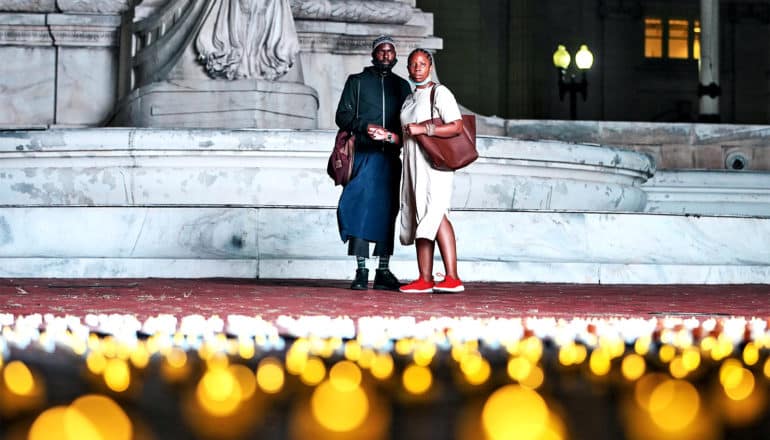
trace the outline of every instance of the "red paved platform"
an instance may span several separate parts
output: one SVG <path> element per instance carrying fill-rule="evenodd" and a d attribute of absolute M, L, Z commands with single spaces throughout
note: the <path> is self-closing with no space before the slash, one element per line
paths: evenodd
<path fill-rule="evenodd" d="M 476 318 L 537 316 L 542 317 L 647 317 L 667 315 L 770 317 L 770 285 L 588 285 L 509 283 L 468 283 L 466 292 L 452 295 L 426 294 L 417 295 L 383 291 L 350 291 L 346 281 L 295 280 L 196 279 L 0 279 L 0 312 L 18 315 L 36 313 L 70 314 L 82 316 L 88 313 L 132 313 L 140 319 L 160 314 L 186 315 L 193 314 L 226 316 L 230 314 L 255 315 L 271 320 L 281 315 L 321 315 L 358 317 L 365 316 L 413 316 L 419 319 L 427 319 L 434 316 L 464 316 Z"/>

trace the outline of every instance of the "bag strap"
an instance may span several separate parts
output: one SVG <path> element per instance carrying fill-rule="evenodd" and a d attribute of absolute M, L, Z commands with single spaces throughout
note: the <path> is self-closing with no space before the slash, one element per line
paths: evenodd
<path fill-rule="evenodd" d="M 432 87 L 430 96 L 431 114 L 431 120 L 434 119 L 435 98 L 435 93 L 437 88 L 441 84 L 435 83 Z"/>

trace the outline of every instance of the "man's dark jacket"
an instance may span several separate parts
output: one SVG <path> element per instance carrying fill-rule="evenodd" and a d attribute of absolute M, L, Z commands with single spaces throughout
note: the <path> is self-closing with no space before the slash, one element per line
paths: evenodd
<path fill-rule="evenodd" d="M 400 145 L 371 140 L 365 131 L 369 123 L 383 126 L 388 130 L 401 136 L 400 111 L 402 104 L 411 91 L 409 82 L 391 72 L 382 73 L 373 67 L 368 67 L 358 74 L 350 75 L 345 84 L 336 113 L 336 124 L 342 129 L 352 131 L 357 138 L 352 177 L 341 193 L 337 214 L 341 239 L 346 242 L 350 236 L 381 243 L 389 248 L 392 255 L 395 220 L 399 210 L 399 186 L 401 174 Z"/>

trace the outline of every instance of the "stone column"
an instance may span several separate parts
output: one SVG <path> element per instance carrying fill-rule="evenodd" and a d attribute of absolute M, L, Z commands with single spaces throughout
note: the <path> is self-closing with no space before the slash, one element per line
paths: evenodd
<path fill-rule="evenodd" d="M 700 83 L 698 89 L 700 101 L 699 108 L 699 120 L 706 122 L 718 122 L 720 118 L 719 113 L 719 96 L 720 92 L 719 81 L 719 70 L 720 66 L 719 53 L 719 0 L 701 0 L 701 56 L 699 68 Z"/>

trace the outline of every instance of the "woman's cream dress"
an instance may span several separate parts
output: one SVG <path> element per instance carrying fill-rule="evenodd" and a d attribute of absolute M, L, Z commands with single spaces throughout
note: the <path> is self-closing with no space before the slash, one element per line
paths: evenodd
<path fill-rule="evenodd" d="M 403 144 L 403 163 L 401 201 L 401 219 L 400 242 L 405 245 L 413 244 L 416 238 L 435 240 L 439 227 L 444 216 L 448 216 L 453 186 L 454 171 L 442 171 L 432 168 L 414 137 L 406 135 Z M 431 87 L 416 89 L 414 93 L 407 98 L 402 107 L 400 117 L 402 126 L 431 119 L 430 99 Z M 462 117 L 454 96 L 446 86 L 437 86 L 435 94 L 435 105 L 434 116 L 439 117 L 446 123 L 461 119 Z"/>

